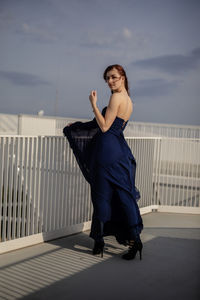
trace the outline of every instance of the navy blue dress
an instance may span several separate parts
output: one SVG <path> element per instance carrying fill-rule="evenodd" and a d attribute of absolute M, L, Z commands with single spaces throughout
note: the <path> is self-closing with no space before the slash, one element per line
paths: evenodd
<path fill-rule="evenodd" d="M 93 206 L 93 213 L 90 237 L 98 241 L 102 240 L 103 236 L 114 235 L 120 244 L 127 244 L 128 240 L 132 239 L 136 240 L 143 229 L 143 223 L 137 203 L 140 197 L 140 193 L 135 186 L 136 161 L 124 137 L 123 132 L 127 124 L 123 119 L 116 117 L 109 130 L 104 133 L 101 131 L 95 119 L 86 123 L 76 122 L 71 125 L 64 128 L 63 131 L 69 142 L 81 170 L 85 178 L 89 182 L 91 189 L 91 195 Z M 105 108 L 102 113 L 105 115 Z"/>

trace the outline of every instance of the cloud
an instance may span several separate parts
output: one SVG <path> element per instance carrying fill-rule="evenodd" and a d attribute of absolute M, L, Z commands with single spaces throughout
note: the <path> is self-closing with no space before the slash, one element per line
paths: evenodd
<path fill-rule="evenodd" d="M 21 26 L 21 28 L 16 31 L 18 34 L 22 34 L 26 39 L 29 39 L 34 40 L 40 42 L 55 42 L 58 40 L 59 34 L 57 34 L 47 26 L 43 25 L 34 26 L 27 23 L 23 23 Z"/>
<path fill-rule="evenodd" d="M 171 93 L 173 89 L 177 87 L 180 83 L 180 81 L 171 81 L 160 78 L 153 78 L 155 79 L 151 79 L 139 80 L 136 84 L 134 89 L 131 89 L 131 94 L 133 94 L 135 98 L 140 97 L 152 97 L 158 97 Z"/>
<path fill-rule="evenodd" d="M 137 61 L 132 63 L 132 66 L 137 66 L 141 68 L 148 69 L 155 69 L 164 72 L 172 74 L 176 74 L 186 72 L 194 69 L 197 67 L 200 60 L 200 48 L 196 48 L 186 55 L 179 54 L 169 55 L 165 55 L 146 59 L 140 60 Z"/>
<path fill-rule="evenodd" d="M 99 48 L 104 47 L 108 47 L 119 46 L 123 44 L 124 42 L 128 42 L 131 41 L 132 37 L 132 33 L 131 30 L 125 27 L 119 31 L 115 31 L 111 32 L 107 31 L 91 31 L 87 32 L 87 36 L 83 43 L 82 42 L 82 46 L 93 47 Z"/>
<path fill-rule="evenodd" d="M 122 33 L 123 35 L 126 39 L 130 39 L 132 37 L 132 33 L 128 28 L 124 28 Z"/>
<path fill-rule="evenodd" d="M 50 83 L 49 82 L 44 80 L 39 76 L 27 73 L 22 72 L 8 71 L 0 71 L 0 78 L 8 80 L 11 83 L 15 85 L 28 86 L 48 85 L 50 85 Z"/>

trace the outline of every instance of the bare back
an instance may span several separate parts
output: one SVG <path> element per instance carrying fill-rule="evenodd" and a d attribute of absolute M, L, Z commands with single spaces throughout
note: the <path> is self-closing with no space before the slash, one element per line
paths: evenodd
<path fill-rule="evenodd" d="M 101 115 L 103 119 L 102 118 L 102 123 L 97 118 L 98 123 L 100 127 L 103 132 L 107 131 L 115 120 L 116 116 L 124 120 L 124 121 L 128 121 L 131 115 L 133 108 L 132 102 L 130 98 L 127 93 L 123 91 L 124 92 L 116 93 L 112 94 L 107 108 L 106 111 L 105 118 Z"/>
<path fill-rule="evenodd" d="M 121 118 L 126 121 L 129 120 L 130 116 L 131 116 L 133 109 L 133 104 L 131 99 L 128 95 L 123 93 L 120 98 L 121 98 L 121 102 L 119 106 L 117 115 L 120 119 Z"/>

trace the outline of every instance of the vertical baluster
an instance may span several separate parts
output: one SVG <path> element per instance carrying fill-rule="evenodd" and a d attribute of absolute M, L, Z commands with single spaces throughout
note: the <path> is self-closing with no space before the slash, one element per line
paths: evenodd
<path fill-rule="evenodd" d="M 60 188 L 59 190 L 60 185 L 59 181 L 60 177 L 60 167 L 59 169 L 60 161 L 60 152 L 59 148 L 60 144 L 60 139 L 61 138 L 57 137 L 55 139 L 55 157 L 54 176 L 54 180 L 55 184 L 53 202 L 54 206 L 53 207 L 53 211 L 54 211 L 53 215 L 54 217 L 53 222 L 53 226 L 54 230 L 57 229 L 57 223 L 59 218 L 60 204 Z"/>
<path fill-rule="evenodd" d="M 154 161 L 154 178 L 153 182 L 154 186 L 153 196 L 152 203 L 153 205 L 157 205 L 158 203 L 158 191 L 159 187 L 158 184 L 158 180 L 159 172 L 158 174 L 159 162 L 159 139 L 155 139 L 154 156 L 153 163 Z"/>
<path fill-rule="evenodd" d="M 69 180 L 68 179 L 69 187 L 69 195 L 67 205 L 68 203 L 67 212 L 67 218 L 68 222 L 67 225 L 72 225 L 73 223 L 72 215 L 73 211 L 73 180 L 73 170 L 74 166 L 73 165 L 73 161 L 72 156 L 73 154 L 71 149 L 69 149 L 69 174 L 68 172 Z"/>
<path fill-rule="evenodd" d="M 79 211 L 78 207 L 79 205 L 78 201 L 77 197 L 78 199 L 78 195 L 79 183 L 78 185 L 79 178 L 78 165 L 73 155 L 74 165 L 74 177 L 73 192 L 74 190 L 73 197 L 74 198 L 73 205 L 74 209 L 73 214 L 73 224 L 77 224 L 79 223 L 78 214 L 78 209 Z"/>
<path fill-rule="evenodd" d="M 29 140 L 26 136 L 25 138 L 25 142 L 24 159 L 24 168 L 23 172 L 24 176 L 23 185 L 23 192 L 22 209 L 22 229 L 21 234 L 23 238 L 25 235 L 25 231 L 27 224 L 27 213 L 26 215 L 27 207 L 27 186 L 28 168 L 28 164 L 29 146 Z"/>
<path fill-rule="evenodd" d="M 194 157 L 196 158 L 196 162 L 194 176 L 195 185 L 194 192 L 195 194 L 194 207 L 200 207 L 200 201 L 199 197 L 200 183 L 199 185 L 200 177 L 199 175 L 200 171 L 200 161 L 199 157 L 200 149 L 200 140 L 196 140 L 195 143 L 195 152 Z"/>
<path fill-rule="evenodd" d="M 188 150 L 190 158 L 189 162 L 188 179 L 187 189 L 188 191 L 188 202 L 189 200 L 188 206 L 192 207 L 193 205 L 193 178 L 192 180 L 193 176 L 193 158 L 192 160 L 193 154 L 193 149 L 194 143 L 193 139 L 189 139 L 191 140 L 188 140 L 189 148 L 189 150 Z"/>
<path fill-rule="evenodd" d="M 57 145 L 57 180 L 57 190 L 56 194 L 55 211 L 55 229 L 59 229 L 59 224 L 61 217 L 61 175 L 60 161 L 62 158 L 61 139 L 60 137 L 56 137 Z"/>
<path fill-rule="evenodd" d="M 55 159 L 54 155 L 55 151 L 55 139 L 54 137 L 50 137 L 50 150 L 49 173 L 49 189 L 48 206 L 48 215 L 47 230 L 50 231 L 53 229 L 53 194 L 54 186 L 53 177 L 55 165 Z"/>
<path fill-rule="evenodd" d="M 39 137 L 40 146 L 39 150 L 39 155 L 38 159 L 40 163 L 38 165 L 39 170 L 38 170 L 41 180 L 38 180 L 38 187 L 40 187 L 39 191 L 41 192 L 39 194 L 38 211 L 39 220 L 38 225 L 38 231 L 40 232 L 44 232 L 45 230 L 45 217 L 46 211 L 44 211 L 45 193 L 45 189 L 48 189 L 47 180 L 46 181 L 47 175 L 47 171 L 48 173 L 47 166 L 47 157 L 49 149 L 47 143 L 47 139 L 44 137 Z M 48 197 L 48 195 L 45 196 Z"/>
<path fill-rule="evenodd" d="M 37 158 L 36 171 L 36 192 L 35 197 L 36 201 L 35 205 L 36 217 L 34 229 L 34 232 L 37 233 L 42 232 L 43 221 L 43 217 L 42 212 L 43 214 L 42 207 L 42 192 L 43 184 L 42 186 L 43 174 L 43 161 L 44 163 L 43 155 L 44 149 L 46 150 L 44 144 L 45 146 L 44 138 L 40 136 L 40 137 L 37 138 L 38 146 Z"/>
<path fill-rule="evenodd" d="M 188 183 L 189 170 L 188 155 L 188 143 L 186 139 L 184 138 L 183 138 L 178 142 L 181 142 L 183 144 L 182 148 L 182 152 L 179 154 L 182 159 L 181 161 L 180 159 L 181 171 L 181 179 L 180 184 L 182 192 L 181 198 L 182 204 L 182 206 L 187 206 L 188 204 L 188 187 L 187 189 Z M 183 137 L 187 136 L 187 132 L 186 134 L 185 131 L 181 131 L 183 132 Z M 183 157 L 185 158 L 183 161 Z"/>
<path fill-rule="evenodd" d="M 8 187 L 8 200 L 7 225 L 7 239 L 10 240 L 11 238 L 11 223 L 13 222 L 12 217 L 13 198 L 13 168 L 15 158 L 14 157 L 14 142 L 15 142 L 13 137 L 10 138 L 9 153 L 9 163 Z"/>
<path fill-rule="evenodd" d="M 171 150 L 170 148 L 171 154 L 170 167 L 169 172 L 170 184 L 169 197 L 169 201 L 168 205 L 175 205 L 175 199 L 174 194 L 176 190 L 177 183 L 176 182 L 176 178 L 177 178 L 175 174 L 174 173 L 176 158 L 176 149 L 177 141 L 174 137 L 171 144 Z"/>
<path fill-rule="evenodd" d="M 68 190 L 68 172 L 69 164 L 68 160 L 69 154 L 68 148 L 69 150 L 69 146 L 66 140 L 66 138 L 64 143 L 65 151 L 64 157 L 65 161 L 64 177 L 63 184 L 63 216 L 63 227 L 66 227 L 67 225 L 67 208 Z"/>
<path fill-rule="evenodd" d="M 38 138 L 34 137 L 33 139 L 32 162 L 32 179 L 31 183 L 32 187 L 32 192 L 31 207 L 30 224 L 30 234 L 34 234 L 35 233 L 34 230 L 37 216 L 36 218 L 36 215 L 37 214 L 36 207 L 36 170 L 38 154 L 38 146 L 37 141 L 38 143 Z"/>
<path fill-rule="evenodd" d="M 54 142 L 53 149 L 53 157 L 52 155 L 53 161 L 52 171 L 51 184 L 53 188 L 52 190 L 52 194 L 51 211 L 51 230 L 55 230 L 55 222 L 56 212 L 57 208 L 56 207 L 58 204 L 59 199 L 58 199 L 57 195 L 58 177 L 58 166 L 57 157 L 58 159 L 57 150 L 58 139 L 57 137 L 53 137 Z"/>
<path fill-rule="evenodd" d="M 183 184 L 181 188 L 181 183 L 179 180 L 178 187 L 179 185 L 178 192 L 178 206 L 183 206 L 184 202 L 185 193 L 184 192 L 184 186 Z M 186 166 L 185 162 L 183 163 L 180 162 L 180 160 L 178 161 L 179 163 L 179 177 L 180 179 L 185 172 L 185 166 Z M 183 156 L 184 148 L 184 143 L 182 139 L 179 139 L 179 141 L 177 141 L 179 150 L 180 151 L 179 154 L 180 157 Z"/>
<path fill-rule="evenodd" d="M 60 197 L 61 200 L 60 211 L 59 228 L 63 228 L 64 226 L 64 206 L 65 200 L 64 196 L 65 182 L 66 164 L 66 152 L 65 139 L 66 138 L 62 137 L 61 142 L 61 149 L 60 166 L 60 182 L 61 180 L 60 189 L 61 192 Z"/>
<path fill-rule="evenodd" d="M 31 220 L 30 217 L 31 213 L 31 209 L 35 209 L 33 208 L 32 197 L 32 175 L 33 169 L 32 171 L 33 157 L 33 137 L 28 137 L 28 142 L 29 142 L 28 146 L 27 165 L 27 169 L 28 173 L 27 178 L 27 192 L 26 211 L 26 236 L 30 235 L 30 225 Z"/>
<path fill-rule="evenodd" d="M 18 184 L 18 175 L 19 171 L 18 167 L 19 161 L 19 144 L 20 140 L 19 137 L 17 137 L 13 140 L 15 140 L 15 152 L 14 150 L 15 156 L 14 168 L 13 183 L 13 206 L 12 223 L 12 230 L 11 228 L 12 234 L 12 239 L 15 239 L 16 237 L 16 224 L 17 218 L 16 220 L 17 208 L 17 202 Z"/>
<path fill-rule="evenodd" d="M 1 164 L 0 173 L 0 242 L 3 241 L 3 228 L 2 224 L 3 222 L 3 218 L 2 209 L 4 205 L 4 189 L 5 189 L 4 185 L 5 163 L 5 158 L 4 153 L 6 138 L 2 137 L 0 137 L 0 160 Z"/>
<path fill-rule="evenodd" d="M 4 187 L 3 204 L 3 208 L 2 225 L 2 241 L 6 241 L 7 237 L 7 215 L 8 197 L 8 179 L 9 161 L 9 157 L 10 153 L 9 152 L 9 148 L 10 138 L 6 137 L 5 140 L 5 144 L 4 159 L 5 163 L 4 172 L 4 176 L 3 181 L 4 181 L 3 185 Z"/>
<path fill-rule="evenodd" d="M 19 146 L 19 163 L 18 186 L 18 190 L 17 195 L 18 193 L 17 200 L 17 238 L 21 237 L 21 226 L 22 222 L 21 218 L 22 212 L 21 213 L 22 201 L 22 195 L 23 197 L 22 191 L 23 173 L 23 166 L 24 148 L 24 138 L 21 138 L 20 136 L 19 141 L 20 141 Z"/>
<path fill-rule="evenodd" d="M 70 148 L 68 143 L 66 143 L 66 165 L 67 163 L 66 169 L 66 173 L 65 190 L 65 222 L 64 222 L 66 227 L 69 223 L 68 213 L 69 209 L 69 205 L 70 193 L 69 188 L 70 190 Z"/>
<path fill-rule="evenodd" d="M 48 226 L 50 210 L 51 200 L 50 196 L 51 198 L 50 192 L 51 194 L 51 187 L 50 178 L 51 174 L 50 163 L 51 156 L 50 158 L 51 148 L 51 138 L 49 137 L 44 137 L 43 140 L 43 153 L 42 157 L 43 161 L 42 174 L 42 191 L 41 208 L 43 219 L 43 223 L 42 232 L 46 232 L 51 229 Z"/>

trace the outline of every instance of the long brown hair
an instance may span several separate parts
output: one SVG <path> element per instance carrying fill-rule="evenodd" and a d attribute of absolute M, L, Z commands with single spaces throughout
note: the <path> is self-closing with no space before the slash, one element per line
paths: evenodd
<path fill-rule="evenodd" d="M 130 97 L 129 88 L 128 79 L 126 73 L 124 69 L 121 65 L 116 64 L 112 65 L 109 65 L 105 70 L 103 74 L 103 77 L 106 82 L 106 76 L 107 72 L 108 72 L 115 68 L 119 73 L 122 77 L 123 75 L 125 79 L 125 87 L 128 94 Z"/>

